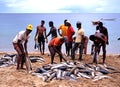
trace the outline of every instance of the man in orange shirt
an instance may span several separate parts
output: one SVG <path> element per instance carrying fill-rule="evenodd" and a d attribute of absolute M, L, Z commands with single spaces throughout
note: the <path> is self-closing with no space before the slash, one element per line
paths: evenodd
<path fill-rule="evenodd" d="M 66 61 L 63 57 L 62 55 L 61 48 L 62 44 L 66 41 L 66 37 L 55 37 L 57 38 L 53 38 L 48 45 L 49 50 L 51 55 L 51 64 L 53 64 L 55 54 L 58 53 L 60 58 L 60 61 L 61 63 L 63 58 L 65 62 Z"/>

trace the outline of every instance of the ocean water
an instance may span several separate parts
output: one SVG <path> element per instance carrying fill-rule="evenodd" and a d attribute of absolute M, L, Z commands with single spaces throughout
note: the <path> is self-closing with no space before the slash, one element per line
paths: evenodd
<path fill-rule="evenodd" d="M 67 14 L 63 13 L 28 13 L 0 13 L 0 52 L 15 52 L 15 50 L 13 48 L 12 41 L 15 36 L 19 31 L 24 30 L 25 30 L 27 24 L 32 24 L 34 27 L 33 32 L 32 30 L 31 36 L 28 43 L 28 51 L 31 52 L 35 52 L 34 45 L 35 44 L 34 39 L 35 34 L 36 30 L 36 26 L 39 25 L 41 20 L 45 20 L 45 26 L 47 30 L 47 34 L 48 33 L 50 28 L 49 29 L 48 23 L 49 21 L 53 21 L 54 23 L 54 25 L 57 29 L 59 26 L 59 25 L 63 24 L 64 19 L 68 19 L 71 23 L 75 31 L 77 29 L 76 27 L 76 23 L 77 21 L 81 21 L 82 23 L 82 28 L 84 29 L 85 33 L 85 35 L 89 37 L 92 33 L 93 35 L 95 31 L 95 26 L 92 25 L 92 21 L 94 20 L 98 20 L 102 21 L 105 27 L 107 27 L 109 35 L 109 45 L 107 45 L 107 54 L 120 54 L 120 41 L 116 40 L 120 37 L 120 13 L 82 13 L 84 14 L 76 13 Z M 90 51 L 92 43 L 89 39 L 88 45 L 88 49 L 87 51 L 89 55 Z M 47 42 L 45 51 L 48 51 L 48 44 Z M 115 19 L 113 20 L 100 20 L 102 19 Z M 64 53 L 64 46 L 63 44 L 62 50 Z M 48 39 L 49 41 L 50 39 L 50 35 Z"/>

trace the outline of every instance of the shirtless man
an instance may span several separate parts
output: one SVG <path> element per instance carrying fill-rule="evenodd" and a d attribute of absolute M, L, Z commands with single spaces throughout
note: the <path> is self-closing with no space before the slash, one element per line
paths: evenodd
<path fill-rule="evenodd" d="M 45 21 L 43 20 L 41 20 L 41 25 L 37 26 L 36 34 L 35 35 L 34 39 L 36 42 L 36 39 L 38 39 L 38 41 L 40 49 L 41 54 L 44 55 L 45 45 L 45 38 L 46 40 L 46 44 L 48 41 L 46 35 L 46 28 L 44 27 Z M 35 37 L 39 37 L 37 38 Z"/>
<path fill-rule="evenodd" d="M 50 29 L 49 33 L 47 34 L 47 38 L 50 34 L 51 35 L 51 39 L 55 38 L 56 36 L 57 38 L 57 30 L 55 26 L 54 28 L 54 24 L 53 21 L 49 21 L 49 25 Z"/>

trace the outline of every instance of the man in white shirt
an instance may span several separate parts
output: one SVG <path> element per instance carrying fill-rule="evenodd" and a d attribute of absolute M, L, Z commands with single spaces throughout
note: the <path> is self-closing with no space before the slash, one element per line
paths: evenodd
<path fill-rule="evenodd" d="M 21 31 L 17 34 L 13 40 L 13 44 L 14 48 L 17 52 L 18 53 L 17 64 L 17 69 L 23 69 L 23 66 L 25 62 L 25 57 L 28 56 L 27 45 L 28 40 L 30 36 L 31 30 L 32 32 L 33 27 L 30 23 L 29 26 L 28 24 L 25 31 Z M 21 67 L 20 65 L 21 63 Z"/>
<path fill-rule="evenodd" d="M 75 58 L 75 52 L 78 47 L 79 49 L 79 56 L 78 60 L 82 60 L 82 56 L 83 46 L 83 42 L 84 32 L 81 26 L 81 22 L 77 22 L 76 25 L 76 26 L 78 29 L 76 32 L 76 36 L 74 46 L 72 47 L 71 54 L 71 59 L 74 60 Z"/>

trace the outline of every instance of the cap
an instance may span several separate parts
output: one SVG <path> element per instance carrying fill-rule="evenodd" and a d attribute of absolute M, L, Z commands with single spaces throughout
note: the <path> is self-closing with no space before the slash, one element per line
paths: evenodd
<path fill-rule="evenodd" d="M 70 23 L 69 19 L 68 21 L 67 19 L 66 23 Z"/>
<path fill-rule="evenodd" d="M 33 25 L 29 24 L 28 24 L 26 28 L 28 30 L 32 30 L 33 29 Z"/>

